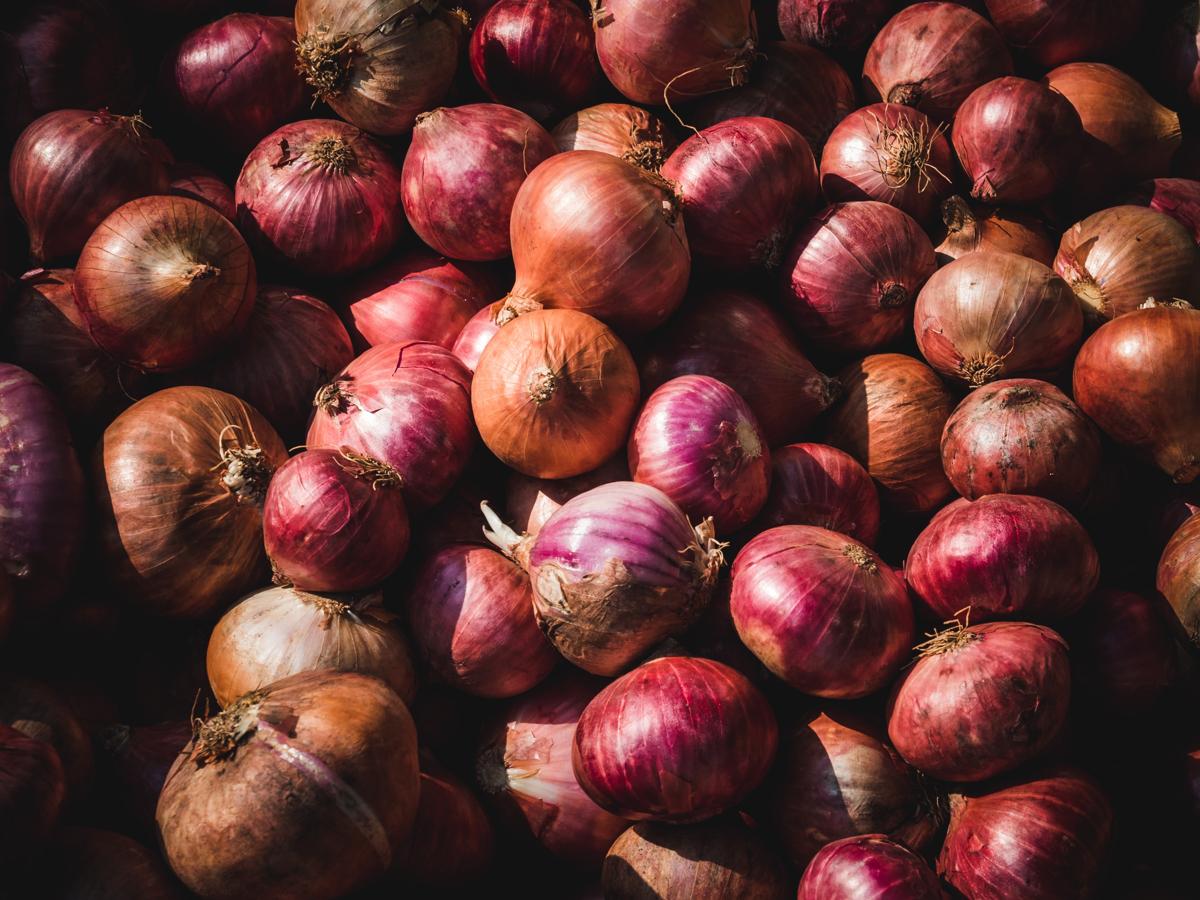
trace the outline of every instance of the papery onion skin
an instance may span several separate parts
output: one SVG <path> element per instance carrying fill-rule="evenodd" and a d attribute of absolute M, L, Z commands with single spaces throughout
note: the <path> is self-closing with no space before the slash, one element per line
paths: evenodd
<path fill-rule="evenodd" d="M 935 249 L 939 264 L 943 265 L 968 253 L 978 251 L 1010 252 L 1020 254 L 1048 266 L 1053 266 L 1058 240 L 1057 235 L 1032 214 L 1022 210 L 1000 209 L 969 205 L 962 197 L 954 196 L 942 203 L 943 236 Z"/>
<path fill-rule="evenodd" d="M 179 163 L 169 169 L 170 182 L 168 193 L 197 200 L 211 206 L 232 222 L 236 222 L 237 211 L 233 188 L 219 176 L 205 168 L 194 164 Z"/>
<path fill-rule="evenodd" d="M 826 50 L 849 50 L 865 47 L 884 23 L 895 5 L 890 0 L 784 0 L 779 5 L 779 26 L 786 40 L 813 46 Z"/>
<path fill-rule="evenodd" d="M 627 454 L 619 452 L 609 460 L 591 471 L 567 479 L 548 479 L 532 478 L 515 471 L 511 472 L 508 478 L 505 503 L 506 518 L 518 532 L 527 535 L 535 535 L 562 504 L 581 493 L 607 483 L 630 480 Z"/>
<path fill-rule="evenodd" d="M 988 14 L 997 29 L 1014 49 L 1022 51 L 1042 66 L 1048 68 L 1075 61 L 1107 57 L 1122 50 L 1130 35 L 1136 33 L 1147 5 L 1143 0 L 984 0 Z"/>
<path fill-rule="evenodd" d="M 114 803 L 122 824 L 132 826 L 134 834 L 155 834 L 155 807 L 169 771 L 194 734 L 189 721 L 169 721 L 147 726 L 111 725 L 96 734 L 96 747 L 104 799 Z"/>
<path fill-rule="evenodd" d="M 1159 592 L 1165 596 L 1188 637 L 1195 645 L 1200 646 L 1200 518 L 1193 516 L 1184 522 L 1175 532 L 1166 546 L 1157 567 L 1156 586 Z"/>
<path fill-rule="evenodd" d="M 922 285 L 937 269 L 932 245 L 916 221 L 898 208 L 874 200 L 833 204 L 803 224 L 793 238 L 781 269 L 782 281 L 781 294 L 782 306 L 806 341 L 831 352 L 844 355 L 857 355 L 881 348 L 899 337 L 908 323 L 913 302 Z"/>
<path fill-rule="evenodd" d="M 740 673 L 716 661 L 687 657 L 659 657 L 611 683 L 590 702 L 580 718 L 574 739 L 573 765 L 581 787 L 601 806 L 634 820 L 654 819 L 676 823 L 700 822 L 731 808 L 764 779 L 775 756 L 779 734 L 774 714 L 763 695 Z"/>
<path fill-rule="evenodd" d="M 796 900 L 885 900 L 892 897 L 903 897 L 907 900 L 942 900 L 944 895 L 938 878 L 922 858 L 902 844 L 880 834 L 850 836 L 828 844 L 818 852 L 803 873 Z"/>
<path fill-rule="evenodd" d="M 888 732 L 891 742 L 906 761 L 928 775 L 947 781 L 978 781 L 1007 772 L 1043 753 L 1058 737 L 1065 724 L 1070 695 L 1070 673 L 1066 644 L 1056 632 L 1043 626 L 1020 622 L 994 622 L 962 628 L 954 626 L 926 644 L 919 659 L 900 679 L 890 699 Z"/>
<path fill-rule="evenodd" d="M 136 897 L 140 900 L 180 900 L 178 884 L 158 854 L 131 838 L 116 832 L 76 826 L 60 829 L 48 845 L 43 862 L 45 867 L 39 880 L 41 890 L 47 891 L 47 896 L 102 900 L 108 897 Z"/>
<path fill-rule="evenodd" d="M 46 742 L 32 738 L 0 722 L 0 812 L 0 834 L 4 839 L 2 859 L 13 864 L 21 859 L 23 854 L 46 838 L 56 823 L 64 800 L 65 788 L 63 769 L 54 748 Z"/>
<path fill-rule="evenodd" d="M 1187 228 L 1195 240 L 1200 244 L 1200 181 L 1184 178 L 1157 178 L 1139 184 L 1126 202 L 1141 206 L 1145 206 L 1171 217 Z"/>
<path fill-rule="evenodd" d="M 575 150 L 594 150 L 618 157 L 649 171 L 657 172 L 678 145 L 677 139 L 658 116 L 639 107 L 621 103 L 602 103 L 570 114 L 556 125 L 551 133 L 560 152 Z"/>
<path fill-rule="evenodd" d="M 473 374 L 487 345 L 501 327 L 496 320 L 498 316 L 505 312 L 505 300 L 497 300 L 479 309 L 468 321 L 454 339 L 451 349 L 467 370 Z"/>
<path fill-rule="evenodd" d="M 511 251 L 509 224 L 513 202 L 527 175 L 558 150 L 548 132 L 526 113 L 498 104 L 482 103 L 449 108 L 443 107 L 418 115 L 404 163 L 401 188 L 404 211 L 417 236 L 436 251 L 454 259 L 483 261 L 505 258 Z"/>
<path fill-rule="evenodd" d="M 836 532 L 810 526 L 785 525 L 758 534 L 739 552 L 732 569 L 733 587 L 730 604 L 733 621 L 743 642 L 774 674 L 799 691 L 821 697 L 849 699 L 867 696 L 889 684 L 908 657 L 914 634 L 914 616 L 903 577 L 862 544 Z"/>

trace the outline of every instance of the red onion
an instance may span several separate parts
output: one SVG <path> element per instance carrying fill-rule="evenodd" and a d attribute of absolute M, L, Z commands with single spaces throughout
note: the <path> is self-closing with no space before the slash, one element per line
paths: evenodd
<path fill-rule="evenodd" d="M 308 430 L 307 446 L 312 449 L 348 447 L 356 453 L 372 457 L 394 468 L 403 480 L 405 497 L 418 509 L 429 507 L 445 496 L 464 469 L 475 441 L 470 406 L 470 375 L 450 352 L 432 343 L 407 341 L 377 346 L 360 355 L 318 392 L 315 402 L 317 409 Z"/>
<path fill-rule="evenodd" d="M 198 165 L 183 163 L 173 165 L 169 171 L 170 182 L 168 193 L 193 199 L 207 204 L 215 209 L 231 221 L 236 221 L 236 204 L 233 190 L 221 177 Z"/>
<path fill-rule="evenodd" d="M 401 188 L 404 210 L 416 234 L 436 251 L 452 258 L 471 260 L 501 259 L 511 252 L 509 222 L 515 197 L 529 172 L 558 151 L 549 133 L 527 114 L 503 105 L 481 103 L 452 108 L 443 107 L 418 115 L 404 164 Z"/>
<path fill-rule="evenodd" d="M 139 900 L 176 900 L 180 896 L 178 885 L 158 854 L 123 834 L 91 828 L 69 827 L 58 831 L 48 846 L 38 875 L 39 891 L 42 896 L 88 900 L 110 897 L 135 897 Z"/>
<path fill-rule="evenodd" d="M 780 28 L 786 40 L 818 47 L 827 50 L 851 50 L 865 47 L 884 23 L 894 6 L 893 0 L 783 0 L 779 5 L 778 13 Z"/>
<path fill-rule="evenodd" d="M 965 255 L 937 270 L 920 291 L 914 311 L 914 327 L 918 347 L 925 358 L 939 373 L 977 387 L 1001 377 L 1030 373 L 1049 375 L 1071 360 L 1083 332 L 1083 314 L 1066 283 L 1045 265 L 1018 254 L 981 251 Z"/>
<path fill-rule="evenodd" d="M 1032 900 L 1059 900 L 1066 897 L 1088 897 L 1100 890 L 1113 828 L 1113 810 L 1106 796 L 1089 777 L 1071 770 L 1060 770 L 1044 777 L 976 796 L 952 796 L 949 831 L 937 862 L 937 871 L 955 889 L 977 900 L 1003 900 L 1018 896 Z"/>
<path fill-rule="evenodd" d="M 941 212 L 945 235 L 935 249 L 939 264 L 944 264 L 971 252 L 985 250 L 1016 253 L 1037 261 L 1047 266 L 1052 266 L 1057 249 L 1058 238 L 1043 222 L 1027 212 L 1017 210 L 972 206 L 960 197 L 954 196 L 943 202 Z"/>
<path fill-rule="evenodd" d="M 491 100 L 518 108 L 541 122 L 570 110 L 581 108 L 595 92 L 601 81 L 591 23 L 587 14 L 571 0 L 546 0 L 533 4 L 515 0 L 498 0 L 477 22 L 469 42 L 469 62 L 476 80 Z"/>
<path fill-rule="evenodd" d="M 837 398 L 837 384 L 816 370 L 797 347 L 793 336 L 778 315 L 761 299 L 740 290 L 718 289 L 691 299 L 663 330 L 657 331 L 642 360 L 641 373 L 644 390 L 653 390 L 673 378 L 688 375 L 707 375 L 727 383 L 746 401 L 760 425 L 769 445 L 775 446 L 803 433 Z"/>
<path fill-rule="evenodd" d="M 1200 815 L 1200 747 L 1194 741 L 1191 748 L 1185 757 L 1184 768 L 1184 782 L 1191 811 L 1193 816 Z"/>
<path fill-rule="evenodd" d="M 893 897 L 902 897 L 906 900 L 941 900 L 944 896 L 939 880 L 923 859 L 903 845 L 878 834 L 847 837 L 829 844 L 816 854 L 803 873 L 796 900 L 886 900 Z"/>
<path fill-rule="evenodd" d="M 996 622 L 964 627 L 955 624 L 919 646 L 920 657 L 899 681 L 889 702 L 888 736 L 903 758 L 926 774 L 946 781 L 978 781 L 1007 772 L 1036 757 L 1052 745 L 1064 728 L 1070 696 L 1070 674 L 1066 644 L 1056 632 L 1042 626 L 1018 622 Z"/>
<path fill-rule="evenodd" d="M 90 739 L 82 723 L 71 707 L 56 690 L 40 682 L 14 675 L 0 677 L 0 722 L 53 747 L 61 763 L 66 785 L 67 803 L 78 803 L 91 787 L 94 771 L 94 757 Z"/>
<path fill-rule="evenodd" d="M 867 696 L 888 684 L 908 658 L 914 632 L 913 609 L 902 577 L 865 546 L 843 535 L 812 526 L 787 525 L 770 529 L 753 538 L 738 555 L 732 570 L 731 614 L 741 640 L 773 673 L 801 692 L 823 697 L 848 699 Z"/>
<path fill-rule="evenodd" d="M 954 158 L 943 127 L 934 125 L 923 113 L 906 106 L 876 103 L 855 111 L 840 122 L 829 137 L 821 157 L 820 175 L 823 194 L 831 201 L 875 200 L 895 206 L 922 223 L 928 223 L 937 216 L 940 203 L 951 193 L 954 170 Z"/>
<path fill-rule="evenodd" d="M 170 721 L 148 726 L 113 725 L 102 730 L 96 738 L 104 787 L 114 795 L 112 799 L 125 822 L 135 828 L 137 833 L 153 833 L 155 826 L 155 809 L 169 770 L 192 736 L 192 724 L 187 721 Z"/>
<path fill-rule="evenodd" d="M 935 121 L 949 122 L 968 95 L 981 85 L 1012 72 L 1012 62 L 1008 49 L 994 27 L 981 15 L 954 2 L 921 2 L 909 6 L 893 16 L 876 35 L 867 53 L 863 71 L 864 92 L 868 100 L 900 104 L 915 107 Z"/>
<path fill-rule="evenodd" d="M 1156 584 L 1158 591 L 1166 597 L 1189 639 L 1200 647 L 1200 594 L 1196 590 L 1197 580 L 1200 574 L 1200 519 L 1194 516 L 1185 521 L 1172 536 L 1165 548 L 1157 567 Z"/>
<path fill-rule="evenodd" d="M 691 520 L 700 521 L 710 515 L 719 533 L 735 532 L 752 520 L 766 500 L 770 481 L 770 455 L 762 432 L 744 400 L 727 384 L 707 376 L 691 375 L 673 379 L 655 390 L 644 405 L 635 424 L 628 443 L 629 470 L 633 480 L 656 487 L 678 504 Z"/>
<path fill-rule="evenodd" d="M 171 155 L 162 143 L 150 137 L 148 127 L 139 116 L 128 117 L 84 110 L 64 109 L 43 115 L 24 130 L 13 149 L 9 164 L 9 179 L 14 204 L 28 228 L 31 256 L 36 263 L 75 258 L 97 226 L 120 205 L 145 195 L 167 193 Z"/>
<path fill-rule="evenodd" d="M 560 658 L 540 632 L 533 611 L 533 595 L 529 580 L 521 568 L 493 549 L 465 544 L 454 544 L 438 551 L 424 563 L 408 594 L 407 610 L 410 630 L 424 660 L 442 681 L 468 693 L 490 698 L 511 697 L 529 690 L 546 678 Z"/>
<path fill-rule="evenodd" d="M 572 150 L 594 150 L 616 156 L 644 169 L 657 172 L 679 143 L 659 117 L 638 107 L 620 103 L 604 103 L 575 112 L 563 119 L 552 131 L 552 137 L 561 153 Z"/>
<path fill-rule="evenodd" d="M 984 0 L 988 14 L 998 30 L 1013 47 L 1022 50 L 1040 65 L 1047 68 L 1074 61 L 1106 57 L 1124 50 L 1131 35 L 1136 34 L 1146 5 L 1145 0 Z"/>
<path fill-rule="evenodd" d="M 1200 472 L 1200 406 L 1194 395 L 1200 380 L 1200 310 L 1155 304 L 1124 315 L 1102 326 L 1084 344 L 1076 358 L 1073 380 L 1076 403 L 1111 439 L 1136 450 L 1179 483 L 1190 483 Z"/>
<path fill-rule="evenodd" d="M 784 307 L 807 342 L 839 354 L 858 355 L 885 346 L 901 335 L 910 320 L 911 305 L 919 289 L 937 268 L 932 245 L 916 221 L 896 207 L 873 201 L 834 204 L 802 225 L 792 242 L 781 270 L 784 276 L 782 294 Z"/>
<path fill-rule="evenodd" d="M 693 529 L 686 516 L 665 494 L 653 487 L 632 482 L 613 482 L 582 493 L 564 504 L 532 538 L 522 539 L 484 505 L 489 527 L 484 534 L 529 572 L 534 592 L 534 610 L 543 631 L 566 659 L 591 673 L 611 676 L 628 669 L 665 638 L 681 632 L 695 620 L 708 602 L 723 556 L 709 519 Z"/>
<path fill-rule="evenodd" d="M 600 806 L 632 819 L 656 819 L 677 823 L 703 821 L 731 808 L 764 779 L 775 757 L 778 734 L 775 716 L 765 698 L 744 676 L 724 664 L 700 658 L 664 657 L 652 660 L 608 685 L 590 702 L 580 718 L 574 738 L 573 757 L 575 773 L 580 785 Z"/>
<path fill-rule="evenodd" d="M 1145 206 L 1171 217 L 1187 228 L 1195 240 L 1200 244 L 1200 181 L 1184 178 L 1157 178 L 1139 184 L 1127 202 L 1140 206 Z"/>
<path fill-rule="evenodd" d="M 526 535 L 536 534 L 542 526 L 565 502 L 590 489 L 616 481 L 630 481 L 626 454 L 621 452 L 597 468 L 574 477 L 562 479 L 533 478 L 512 470 L 508 477 L 505 507 L 508 521 L 512 522 L 516 530 Z"/>
<path fill-rule="evenodd" d="M 401 204 L 401 170 L 383 146 L 354 126 L 332 119 L 311 119 L 288 124 L 267 136 L 249 153 L 235 186 L 239 225 L 258 252 L 279 266 L 317 276 L 343 275 L 370 267 L 386 256 L 406 229 Z"/>
<path fill-rule="evenodd" d="M 1171 17 L 1162 33 L 1157 47 L 1158 73 L 1174 105 L 1189 105 L 1193 108 L 1200 106 L 1200 7 L 1194 2 L 1172 4 L 1180 7 Z"/>
<path fill-rule="evenodd" d="M 54 748 L 48 743 L 30 737 L 0 722 L 0 836 L 4 841 L 4 860 L 16 860 L 47 837 L 55 825 L 62 807 L 65 791 L 63 769 Z"/>
<path fill-rule="evenodd" d="M 391 873 L 405 892 L 411 890 L 413 881 L 443 890 L 468 883 L 480 878 L 493 862 L 495 840 L 492 826 L 480 802 L 468 786 L 422 752 L 420 779 L 420 797 L 411 837 L 406 847 L 399 852 Z"/>

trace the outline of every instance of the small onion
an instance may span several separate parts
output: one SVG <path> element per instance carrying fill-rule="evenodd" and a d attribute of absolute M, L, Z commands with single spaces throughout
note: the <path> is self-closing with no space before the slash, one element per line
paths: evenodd
<path fill-rule="evenodd" d="M 23 855 L 48 836 L 58 819 L 65 795 L 65 786 L 62 766 L 53 747 L 44 741 L 34 739 L 0 722 L 0 836 L 3 840 L 0 858 L 11 865 L 22 860 Z"/>
<path fill-rule="evenodd" d="M 943 202 L 941 213 L 945 234 L 935 249 L 939 264 L 943 264 L 969 253 L 979 251 L 1007 252 L 1019 254 L 1051 267 L 1057 250 L 1057 238 L 1044 223 L 1028 212 L 1017 210 L 972 206 L 960 197 L 954 196 Z"/>
<path fill-rule="evenodd" d="M 551 133 L 560 152 L 575 150 L 591 150 L 608 153 L 649 171 L 657 172 L 679 143 L 659 117 L 639 107 L 620 103 L 605 103 L 583 109 L 568 116 L 558 123 Z"/>
<path fill-rule="evenodd" d="M 187 197 L 205 203 L 215 209 L 232 222 L 236 221 L 236 206 L 233 188 L 219 176 L 205 168 L 193 164 L 181 163 L 173 166 L 169 171 L 170 183 L 167 192 L 173 195 Z"/>
<path fill-rule="evenodd" d="M 1166 546 L 1157 567 L 1156 588 L 1168 601 L 1189 639 L 1200 647 L 1200 592 L 1196 589 L 1200 581 L 1200 517 L 1193 516 L 1185 521 L 1175 532 Z"/>
<path fill-rule="evenodd" d="M 84 827 L 69 827 L 58 831 L 47 847 L 39 872 L 39 892 L 42 896 L 83 900 L 102 900 L 109 897 L 135 897 L 139 900 L 178 900 L 180 894 L 178 884 L 157 854 L 133 839 L 119 833 Z"/>
<path fill-rule="evenodd" d="M 193 735 L 191 722 L 185 721 L 167 721 L 156 725 L 144 726 L 113 725 L 105 728 L 97 735 L 97 752 L 106 800 L 111 799 L 120 815 L 122 824 L 130 825 L 136 834 L 153 834 L 155 830 L 155 809 L 169 770 Z"/>
<path fill-rule="evenodd" d="M 843 838 L 826 845 L 811 861 L 802 876 L 796 900 L 886 900 L 893 897 L 902 897 L 906 900 L 941 900 L 944 896 L 939 880 L 923 859 L 903 845 L 880 835 L 873 834 Z"/>
<path fill-rule="evenodd" d="M 1171 217 L 1186 227 L 1196 241 L 1200 244 L 1200 181 L 1184 178 L 1157 178 L 1139 184 L 1126 202 L 1140 206 L 1145 206 Z"/>
<path fill-rule="evenodd" d="M 1141 22 L 1143 11 L 1149 5 L 1143 0 L 984 0 L 988 14 L 998 30 L 1011 46 L 1021 50 L 1043 67 L 1051 67 L 1074 61 L 1106 57 L 1123 50 L 1130 36 L 1136 33 Z"/>
<path fill-rule="evenodd" d="M 619 453 L 592 471 L 566 479 L 551 479 L 531 478 L 513 470 L 508 477 L 505 506 L 508 521 L 512 522 L 516 530 L 526 535 L 536 534 L 547 520 L 568 500 L 590 489 L 616 481 L 630 481 L 626 453 Z"/>
<path fill-rule="evenodd" d="M 780 28 L 786 40 L 818 47 L 825 50 L 851 50 L 865 47 L 884 23 L 894 7 L 892 0 L 781 0 L 778 11 Z"/>
<path fill-rule="evenodd" d="M 482 307 L 467 321 L 453 341 L 451 350 L 468 371 L 473 374 L 485 348 L 502 326 L 496 320 L 502 315 L 507 319 L 513 310 L 507 305 L 505 300 L 498 300 Z"/>

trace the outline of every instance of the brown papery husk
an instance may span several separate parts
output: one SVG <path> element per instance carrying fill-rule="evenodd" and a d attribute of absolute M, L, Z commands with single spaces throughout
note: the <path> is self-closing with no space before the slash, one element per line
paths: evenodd
<path fill-rule="evenodd" d="M 552 130 L 551 135 L 560 151 L 581 150 L 594 150 L 610 154 L 645 169 L 657 172 L 678 144 L 677 139 L 659 117 L 639 107 L 621 103 L 604 103 L 577 111 L 560 121 Z"/>
<path fill-rule="evenodd" d="M 943 228 L 935 234 L 935 240 L 941 239 L 935 248 L 939 264 L 943 265 L 968 253 L 983 250 L 1016 253 L 1033 259 L 1047 266 L 1052 266 L 1057 247 L 1057 239 L 1051 229 L 1035 214 L 1024 210 L 972 204 L 957 194 L 943 202 L 941 210 Z"/>

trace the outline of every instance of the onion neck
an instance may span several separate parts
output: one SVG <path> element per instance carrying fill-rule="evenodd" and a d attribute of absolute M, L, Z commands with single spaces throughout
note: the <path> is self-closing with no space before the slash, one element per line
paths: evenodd
<path fill-rule="evenodd" d="M 316 30 L 300 36 L 296 43 L 297 67 L 313 90 L 314 103 L 325 101 L 340 94 L 348 79 L 354 57 L 360 51 L 356 36 L 345 34 L 330 35 Z"/>
<path fill-rule="evenodd" d="M 956 619 L 945 623 L 949 626 L 941 631 L 937 630 L 927 635 L 927 640 L 919 644 L 914 648 L 920 658 L 939 655 L 958 651 L 978 639 L 979 635 L 968 630 L 970 607 L 959 612 L 964 618 L 960 620 Z"/>
<path fill-rule="evenodd" d="M 502 521 L 485 500 L 481 505 L 481 510 L 487 523 L 483 529 L 483 534 L 497 549 L 523 569 L 528 570 L 529 556 L 533 538 L 519 533 Z"/>
<path fill-rule="evenodd" d="M 843 549 L 842 553 L 846 557 L 855 565 L 859 568 L 871 574 L 876 574 L 878 571 L 878 565 L 872 554 L 862 546 L 857 544 L 846 544 Z"/>
<path fill-rule="evenodd" d="M 931 163 L 930 159 L 935 141 L 946 128 L 942 124 L 931 132 L 925 119 L 915 126 L 905 115 L 900 115 L 894 125 L 872 114 L 876 132 L 875 142 L 876 172 L 890 189 L 898 191 L 914 181 L 919 193 L 929 189 L 934 175 L 949 182 L 950 178 Z"/>
<path fill-rule="evenodd" d="M 189 284 L 198 281 L 202 281 L 217 277 L 221 274 L 221 269 L 208 263 L 193 263 L 183 274 L 183 279 Z"/>
<path fill-rule="evenodd" d="M 321 387 L 314 397 L 313 406 L 333 418 L 340 413 L 348 411 L 352 395 L 348 389 L 345 379 L 336 379 L 328 384 Z"/>
<path fill-rule="evenodd" d="M 720 542 L 716 536 L 713 517 L 707 517 L 694 527 L 695 541 L 689 548 L 693 555 L 693 562 L 695 573 L 695 579 L 702 589 L 707 590 L 716 582 L 721 567 L 725 562 L 724 550 L 729 546 L 728 542 Z"/>
<path fill-rule="evenodd" d="M 539 368 L 531 374 L 527 387 L 529 397 L 537 407 L 541 407 L 552 399 L 559 387 L 561 380 L 559 375 L 547 368 Z"/>
<path fill-rule="evenodd" d="M 220 460 L 214 468 L 222 470 L 221 481 L 227 490 L 236 497 L 239 503 L 248 502 L 261 508 L 273 470 L 262 449 L 255 444 L 242 444 L 236 435 L 242 430 L 238 426 L 230 425 L 223 429 L 219 438 L 219 448 Z M 238 442 L 236 446 L 226 446 L 226 435 L 231 434 Z"/>
<path fill-rule="evenodd" d="M 242 696 L 221 712 L 199 726 L 193 741 L 201 766 L 231 757 L 242 743 L 256 731 L 260 707 L 266 696 L 266 690 L 256 690 Z"/>
<path fill-rule="evenodd" d="M 759 242 L 755 248 L 754 257 L 764 269 L 773 270 L 777 269 L 782 261 L 784 235 L 776 230 L 767 238 Z"/>
<path fill-rule="evenodd" d="M 342 469 L 358 479 L 370 482 L 373 490 L 402 487 L 404 482 L 402 475 L 392 466 L 380 460 L 354 451 L 344 446 L 339 449 L 339 464 Z"/>
<path fill-rule="evenodd" d="M 544 308 L 543 304 L 532 298 L 520 295 L 515 290 L 506 296 L 492 319 L 498 327 L 502 327 L 521 315 L 526 313 L 540 310 Z"/>
<path fill-rule="evenodd" d="M 948 234 L 958 237 L 960 233 L 968 232 L 974 233 L 978 225 L 976 217 L 966 200 L 960 196 L 955 195 L 944 201 L 941 207 L 941 215 Z"/>
<path fill-rule="evenodd" d="M 1027 405 L 1036 401 L 1039 395 L 1035 390 L 1025 386 L 1018 386 L 1005 390 L 1001 399 L 1001 407 L 1005 409 Z"/>
<path fill-rule="evenodd" d="M 356 157 L 352 146 L 338 137 L 327 137 L 315 141 L 308 149 L 305 155 L 310 159 L 327 170 L 339 174 L 346 174 L 355 163 Z"/>
<path fill-rule="evenodd" d="M 1184 463 L 1176 469 L 1172 476 L 1174 482 L 1178 484 L 1188 484 L 1194 481 L 1200 473 L 1200 459 L 1194 454 L 1188 454 L 1185 459 Z"/>
<path fill-rule="evenodd" d="M 909 301 L 909 293 L 903 285 L 896 282 L 888 282 L 883 285 L 879 295 L 879 306 L 883 309 L 895 309 L 903 306 Z"/>
<path fill-rule="evenodd" d="M 979 387 L 994 380 L 1004 372 L 1004 362 L 1011 351 L 1002 355 L 989 351 L 979 356 L 963 359 L 959 365 L 959 371 L 965 381 L 973 388 Z"/>
<path fill-rule="evenodd" d="M 659 138 L 654 140 L 638 140 L 622 153 L 621 158 L 641 169 L 655 173 L 659 172 L 667 157 L 663 143 Z"/>
<path fill-rule="evenodd" d="M 892 86 L 886 99 L 887 103 L 903 105 L 915 108 L 923 97 L 924 92 L 921 83 L 903 83 Z"/>

